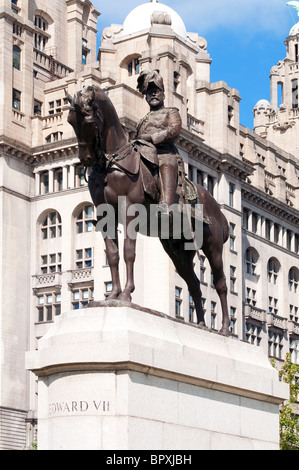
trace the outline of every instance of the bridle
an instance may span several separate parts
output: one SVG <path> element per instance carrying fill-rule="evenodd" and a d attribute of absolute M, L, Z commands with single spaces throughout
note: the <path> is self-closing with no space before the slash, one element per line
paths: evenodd
<path fill-rule="evenodd" d="M 104 119 L 103 114 L 97 104 L 92 103 L 92 98 L 89 98 L 90 102 L 88 104 L 88 98 L 84 97 L 82 100 L 82 94 L 76 93 L 69 111 L 74 111 L 78 116 L 78 113 L 85 118 L 88 116 L 92 117 L 89 124 L 94 124 L 95 130 L 95 134 L 94 153 L 96 157 L 91 166 L 95 172 L 107 172 L 112 166 L 116 166 L 121 171 L 131 177 L 135 177 L 135 174 L 124 168 L 119 162 L 128 156 L 131 152 L 134 144 L 128 144 L 114 154 L 107 154 L 104 149 L 104 145 L 102 133 L 103 123 Z M 85 148 L 91 145 L 87 142 L 78 140 L 78 148 Z M 86 176 L 88 167 L 86 165 L 84 175 L 85 181 L 89 183 Z M 82 103 L 78 103 L 80 98 L 81 98 Z"/>

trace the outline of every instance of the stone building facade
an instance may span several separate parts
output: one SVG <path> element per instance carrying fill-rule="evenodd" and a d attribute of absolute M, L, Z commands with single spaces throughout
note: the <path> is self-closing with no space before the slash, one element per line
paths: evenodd
<path fill-rule="evenodd" d="M 91 299 L 104 299 L 111 288 L 110 270 L 107 264 L 103 240 L 92 224 L 95 214 L 78 154 L 77 140 L 67 120 L 69 105 L 65 98 L 65 89 L 72 95 L 86 84 L 94 84 L 104 88 L 116 107 L 120 120 L 133 138 L 137 122 L 148 112 L 148 106 L 136 87 L 138 75 L 143 70 L 159 69 L 165 83 L 166 105 L 179 108 L 183 123 L 182 133 L 177 143 L 189 178 L 207 188 L 217 200 L 229 222 L 230 236 L 224 252 L 225 271 L 228 282 L 232 337 L 253 343 L 280 362 L 290 350 L 294 361 L 299 363 L 299 287 L 299 157 L 296 138 L 298 122 L 294 96 L 298 71 L 299 34 L 295 26 L 287 39 L 287 58 L 271 70 L 271 103 L 261 99 L 254 108 L 254 132 L 239 123 L 239 92 L 224 82 L 210 83 L 211 60 L 205 39 L 187 31 L 182 19 L 169 7 L 156 1 L 142 4 L 128 15 L 123 24 L 107 26 L 103 31 L 100 49 L 96 48 L 98 12 L 89 0 L 0 0 L 0 33 L 3 46 L 0 51 L 0 169 L 1 290 L 0 294 L 1 344 L 0 416 L 1 422 L 0 449 L 29 448 L 36 435 L 36 379 L 24 371 L 25 351 L 37 348 L 38 341 L 61 312 L 85 307 Z M 195 321 L 193 304 L 185 284 L 177 274 L 158 241 L 140 236 L 137 247 L 135 303 L 191 322 Z M 213 285 L 210 268 L 205 257 L 201 255 L 195 267 L 201 282 L 208 328 L 218 330 L 221 324 L 220 303 Z M 279 104 L 276 88 L 283 89 L 283 100 Z M 159 273 L 152 271 L 158 258 Z M 125 276 L 125 265 L 121 263 L 122 281 Z"/>

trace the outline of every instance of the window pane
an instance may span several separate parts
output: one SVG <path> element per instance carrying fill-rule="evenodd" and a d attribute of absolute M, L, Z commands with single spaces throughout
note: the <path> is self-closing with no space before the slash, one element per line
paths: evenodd
<path fill-rule="evenodd" d="M 55 305 L 55 315 L 57 316 L 61 315 L 61 305 L 57 305 L 56 307 Z"/>
<path fill-rule="evenodd" d="M 21 51 L 19 47 L 17 46 L 13 46 L 13 68 L 20 70 L 20 63 Z"/>
<path fill-rule="evenodd" d="M 43 308 L 39 308 L 38 311 L 38 322 L 42 322 L 44 321 Z"/>
<path fill-rule="evenodd" d="M 48 306 L 50 307 L 47 307 L 47 321 L 52 321 L 52 306 Z"/>
<path fill-rule="evenodd" d="M 74 300 L 79 300 L 80 298 L 80 292 L 79 291 L 75 291 L 74 294 Z"/>
<path fill-rule="evenodd" d="M 88 218 L 92 218 L 92 206 L 87 206 L 85 209 L 86 213 L 86 217 Z"/>
<path fill-rule="evenodd" d="M 88 232 L 92 232 L 93 225 L 92 222 L 87 222 L 86 225 L 86 231 Z"/>
<path fill-rule="evenodd" d="M 87 290 L 83 290 L 82 293 L 82 298 L 84 299 L 88 299 L 89 297 L 89 291 Z"/>
<path fill-rule="evenodd" d="M 81 222 L 77 222 L 77 232 L 78 234 L 83 233 L 83 223 Z"/>

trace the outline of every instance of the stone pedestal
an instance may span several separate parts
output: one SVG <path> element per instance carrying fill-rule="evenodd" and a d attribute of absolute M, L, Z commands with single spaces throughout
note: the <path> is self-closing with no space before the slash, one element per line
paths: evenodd
<path fill-rule="evenodd" d="M 65 313 L 56 319 L 49 331 L 39 342 L 39 351 L 27 353 L 27 368 L 39 377 L 38 430 L 39 450 L 185 450 L 250 449 L 275 450 L 279 448 L 279 404 L 288 397 L 288 386 L 279 382 L 278 375 L 261 349 L 231 338 L 227 338 L 172 319 L 161 314 L 132 306 L 107 302 L 97 307 Z"/>

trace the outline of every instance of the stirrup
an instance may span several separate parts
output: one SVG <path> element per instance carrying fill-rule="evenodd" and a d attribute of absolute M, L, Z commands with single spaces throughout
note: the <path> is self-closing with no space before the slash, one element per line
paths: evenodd
<path fill-rule="evenodd" d="M 170 216 L 171 212 L 170 212 L 168 204 L 167 204 L 163 202 L 157 205 L 157 212 L 159 215 L 166 216 Z"/>

